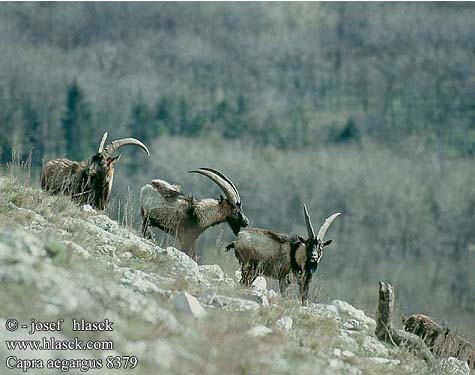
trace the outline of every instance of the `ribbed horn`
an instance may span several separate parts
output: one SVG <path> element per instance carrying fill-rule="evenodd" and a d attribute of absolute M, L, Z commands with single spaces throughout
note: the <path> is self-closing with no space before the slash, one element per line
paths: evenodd
<path fill-rule="evenodd" d="M 341 213 L 337 213 L 333 214 L 327 218 L 321 227 L 317 235 L 317 239 L 321 241 L 323 241 L 323 239 L 328 229 L 332 223 Z"/>
<path fill-rule="evenodd" d="M 240 205 L 241 201 L 240 196 L 238 191 L 236 187 L 232 181 L 223 173 L 218 170 L 213 168 L 203 167 L 198 169 L 205 170 L 212 172 L 216 174 L 222 178 L 227 182 L 229 183 L 229 184 L 233 189 L 237 197 L 237 201 Z"/>
<path fill-rule="evenodd" d="M 104 149 L 103 154 L 105 157 L 109 157 L 111 155 L 118 149 L 123 146 L 128 145 L 135 145 L 139 147 L 144 150 L 145 153 L 149 156 L 150 156 L 150 152 L 144 144 L 138 140 L 134 138 L 126 138 L 122 139 L 116 140 L 112 142 Z"/>
<path fill-rule="evenodd" d="M 314 238 L 315 236 L 314 230 L 311 221 L 306 205 L 304 203 L 303 208 L 304 206 L 304 212 L 305 220 L 307 228 L 308 238 Z"/>
<path fill-rule="evenodd" d="M 209 170 L 200 168 L 195 170 L 190 170 L 189 173 L 196 173 L 201 174 L 209 178 L 219 186 L 222 190 L 226 196 L 226 197 L 231 203 L 235 205 L 240 203 L 239 197 L 235 192 L 231 185 L 222 177 L 218 174 Z"/>
<path fill-rule="evenodd" d="M 103 152 L 104 145 L 108 135 L 108 132 L 105 132 L 100 143 L 97 153 L 99 154 Z"/>

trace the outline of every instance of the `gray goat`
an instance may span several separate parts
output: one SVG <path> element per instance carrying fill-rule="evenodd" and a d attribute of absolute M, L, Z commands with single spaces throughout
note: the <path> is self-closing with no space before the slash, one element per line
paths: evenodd
<path fill-rule="evenodd" d="M 200 174 L 209 178 L 221 188 L 227 198 L 211 199 L 197 199 L 184 195 L 180 187 L 161 180 L 153 180 L 141 189 L 140 194 L 142 221 L 142 232 L 145 237 L 150 237 L 149 226 L 156 227 L 173 236 L 178 240 L 180 249 L 193 258 L 197 258 L 195 243 L 199 236 L 209 227 L 222 223 L 227 222 L 236 235 L 242 228 L 247 226 L 249 222 L 242 210 L 241 200 L 237 189 L 230 179 L 218 170 L 210 168 L 200 168 L 189 172 Z"/>
<path fill-rule="evenodd" d="M 114 164 L 120 159 L 120 155 L 113 157 L 112 154 L 121 147 L 127 145 L 134 145 L 140 147 L 148 155 L 150 155 L 149 151 L 143 143 L 134 138 L 126 138 L 113 141 L 108 146 L 104 147 L 107 136 L 107 131 L 103 136 L 97 152 L 91 159 L 84 161 L 73 161 L 64 158 L 60 158 L 48 161 L 43 166 L 41 176 L 41 187 L 46 191 L 52 194 L 64 194 L 69 196 L 76 202 L 80 204 L 88 204 L 95 208 L 102 210 L 105 209 L 109 201 L 112 187 L 114 172 Z"/>
<path fill-rule="evenodd" d="M 300 236 L 284 234 L 257 228 L 251 228 L 240 231 L 237 236 L 236 240 L 227 246 L 226 250 L 234 249 L 236 257 L 241 265 L 241 283 L 249 286 L 259 274 L 279 279 L 280 292 L 284 295 L 290 282 L 290 273 L 294 274 L 298 281 L 302 303 L 305 304 L 308 298 L 309 285 L 314 274 L 323 255 L 324 247 L 328 246 L 332 241 L 323 241 L 325 234 L 332 223 L 341 213 L 336 213 L 327 218 L 316 236 L 306 207 L 304 204 L 304 212 L 308 235 L 307 239 Z"/>

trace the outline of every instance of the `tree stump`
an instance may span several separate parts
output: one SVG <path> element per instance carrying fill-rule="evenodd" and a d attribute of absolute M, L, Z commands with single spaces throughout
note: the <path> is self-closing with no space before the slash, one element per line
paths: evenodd
<path fill-rule="evenodd" d="M 394 299 L 394 290 L 391 284 L 380 281 L 379 284 L 379 301 L 377 317 L 377 324 L 375 332 L 376 336 L 380 340 L 399 347 L 405 347 L 413 351 L 421 358 L 425 360 L 428 364 L 433 365 L 434 363 L 434 358 L 428 347 L 420 337 L 416 335 L 406 331 L 394 328 L 393 323 Z"/>

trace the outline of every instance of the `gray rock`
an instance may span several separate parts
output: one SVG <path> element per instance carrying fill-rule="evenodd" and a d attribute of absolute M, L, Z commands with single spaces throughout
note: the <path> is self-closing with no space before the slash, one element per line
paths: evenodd
<path fill-rule="evenodd" d="M 199 265 L 199 269 L 201 273 L 205 275 L 209 280 L 211 282 L 225 283 L 226 285 L 230 287 L 234 287 L 236 282 L 227 276 L 219 265 Z"/>
<path fill-rule="evenodd" d="M 443 374 L 460 375 L 470 375 L 470 369 L 466 361 L 461 361 L 453 357 L 448 358 L 444 358 L 439 361 L 439 366 L 440 370 Z"/>
<path fill-rule="evenodd" d="M 371 318 L 365 315 L 364 311 L 357 309 L 348 303 L 344 301 L 338 300 L 334 300 L 331 304 L 336 307 L 341 318 L 351 321 L 347 324 L 351 326 L 351 329 L 369 332 L 373 333 L 376 326 L 376 322 Z"/>
<path fill-rule="evenodd" d="M 293 320 L 291 317 L 287 316 L 284 316 L 282 317 L 276 321 L 276 326 L 282 331 L 288 333 L 292 330 L 293 324 Z"/>
<path fill-rule="evenodd" d="M 260 337 L 265 336 L 273 332 L 272 329 L 263 325 L 256 325 L 247 331 L 247 334 L 254 337 Z"/>
<path fill-rule="evenodd" d="M 123 267 L 122 272 L 123 272 L 120 281 L 123 285 L 130 286 L 135 290 L 139 292 L 144 294 L 149 293 L 155 293 L 159 295 L 164 298 L 169 299 L 172 293 L 170 290 L 165 290 L 161 288 L 157 285 L 157 280 L 150 275 L 143 271 L 124 268 Z"/>
<path fill-rule="evenodd" d="M 336 306 L 323 304 L 311 304 L 308 306 L 301 306 L 299 309 L 300 311 L 315 314 L 317 315 L 335 319 L 339 322 L 341 320 L 339 316 L 338 308 Z"/>
<path fill-rule="evenodd" d="M 126 251 L 126 252 L 121 253 L 119 256 L 120 259 L 126 261 L 128 261 L 133 258 L 133 254 L 130 252 Z"/>
<path fill-rule="evenodd" d="M 99 246 L 96 249 L 97 252 L 103 255 L 106 255 L 114 257 L 115 255 L 115 247 L 108 244 L 103 245 Z"/>
<path fill-rule="evenodd" d="M 273 301 L 271 300 L 275 300 L 280 297 L 279 296 L 273 289 L 268 289 L 266 293 L 266 295 L 268 299 L 268 300 Z"/>
<path fill-rule="evenodd" d="M 199 298 L 200 302 L 205 305 L 211 305 L 217 294 L 216 291 L 216 289 L 212 288 L 206 288 L 208 289 L 204 289 Z"/>
<path fill-rule="evenodd" d="M 18 263 L 22 262 L 32 264 L 47 256 L 43 241 L 42 241 L 36 236 L 17 228 L 9 228 L 8 227 L 0 229 L 0 264 Z"/>
<path fill-rule="evenodd" d="M 340 334 L 338 337 L 339 340 L 344 346 L 352 348 L 357 346 L 358 345 L 356 341 L 352 336 L 348 330 L 340 330 Z"/>
<path fill-rule="evenodd" d="M 208 278 L 221 281 L 224 280 L 225 276 L 224 272 L 220 266 L 218 265 L 199 265 L 199 270 L 207 276 Z"/>
<path fill-rule="evenodd" d="M 355 319 L 350 319 L 346 321 L 345 321 L 343 325 L 343 328 L 350 330 L 358 331 L 369 328 L 363 324 L 362 323 L 362 322 Z"/>
<path fill-rule="evenodd" d="M 196 318 L 202 318 L 207 315 L 206 311 L 195 297 L 191 295 L 186 292 L 179 292 L 172 301 L 176 309 L 188 315 L 192 316 Z"/>
<path fill-rule="evenodd" d="M 375 364 L 386 365 L 390 367 L 395 367 L 401 364 L 400 360 L 393 360 L 388 358 L 376 357 L 366 357 L 366 360 L 375 363 Z"/>
<path fill-rule="evenodd" d="M 234 272 L 234 277 L 235 275 L 236 280 L 240 281 L 242 276 L 241 270 L 240 268 L 238 269 Z"/>
<path fill-rule="evenodd" d="M 86 204 L 82 206 L 82 211 L 93 214 L 95 214 L 98 212 L 93 208 L 92 207 L 92 206 L 88 204 Z"/>
<path fill-rule="evenodd" d="M 374 356 L 381 357 L 385 357 L 389 356 L 389 347 L 385 344 L 378 340 L 375 336 L 371 336 L 365 333 L 356 331 L 346 330 L 341 330 L 342 334 L 346 334 L 354 339 L 361 351 L 367 354 Z"/>
<path fill-rule="evenodd" d="M 48 223 L 45 218 L 34 211 L 33 210 L 17 207 L 13 205 L 19 214 L 27 218 L 27 224 L 25 225 L 25 229 L 27 229 L 31 231 L 36 232 L 44 230 L 48 225 Z"/>
<path fill-rule="evenodd" d="M 95 301 L 102 306 L 111 306 L 114 313 L 127 317 L 133 317 L 135 322 L 142 322 L 154 324 L 163 328 L 164 330 L 172 332 L 178 332 L 180 328 L 174 315 L 166 309 L 155 299 L 140 293 L 126 285 L 121 285 L 113 280 L 107 280 L 97 284 L 97 280 L 92 280 L 86 275 L 78 277 L 78 282 L 85 287 L 94 298 Z"/>
<path fill-rule="evenodd" d="M 357 375 L 361 374 L 361 371 L 357 368 L 343 361 L 342 358 L 332 358 L 328 360 L 328 366 L 322 371 L 318 371 L 318 373 L 326 374 L 330 375 L 337 374 L 342 374 Z"/>
<path fill-rule="evenodd" d="M 47 255 L 45 244 L 39 237 L 17 228 L 13 229 L 2 228 L 0 232 L 0 282 L 4 291 L 9 285 L 19 290 L 22 288 L 35 297 L 30 302 L 52 311 L 59 311 L 63 314 L 77 310 L 81 307 L 87 309 L 92 303 L 90 296 L 83 286 L 77 284 L 74 276 L 64 270 L 54 266 L 51 260 Z"/>
<path fill-rule="evenodd" d="M 200 272 L 199 268 L 196 262 L 189 257 L 189 256 L 173 247 L 168 247 L 165 249 L 155 246 L 153 254 L 153 259 L 161 263 L 162 266 L 166 269 L 169 274 L 180 278 L 184 278 L 203 288 L 211 287 L 210 283 L 204 274 Z"/>
<path fill-rule="evenodd" d="M 86 221 L 92 224 L 106 232 L 114 234 L 118 234 L 124 229 L 120 228 L 120 227 L 118 223 L 107 216 L 103 214 L 98 215 L 89 216 L 87 216 Z"/>
<path fill-rule="evenodd" d="M 356 357 L 354 356 L 356 355 L 352 352 L 348 350 L 343 350 L 341 353 L 343 357 L 350 358 Z"/>
<path fill-rule="evenodd" d="M 258 276 L 251 285 L 251 288 L 255 291 L 262 293 L 266 293 L 267 289 L 267 285 L 266 280 L 264 277 L 260 276 Z"/>
<path fill-rule="evenodd" d="M 255 311 L 259 309 L 260 305 L 256 302 L 245 299 L 226 296 L 221 295 L 217 295 L 212 304 L 218 307 L 218 305 L 227 310 L 236 311 Z"/>
<path fill-rule="evenodd" d="M 253 290 L 246 295 L 246 297 L 253 301 L 257 302 L 261 307 L 268 307 L 269 305 L 269 303 L 266 295 L 263 293 Z"/>

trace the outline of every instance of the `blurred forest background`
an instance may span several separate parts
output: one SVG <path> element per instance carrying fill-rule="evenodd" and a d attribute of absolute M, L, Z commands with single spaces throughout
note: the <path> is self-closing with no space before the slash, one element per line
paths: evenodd
<path fill-rule="evenodd" d="M 141 186 L 155 177 L 182 184 L 184 190 L 197 196 L 217 196 L 218 190 L 207 179 L 186 174 L 190 168 L 213 165 L 230 176 L 239 188 L 245 211 L 254 226 L 285 232 L 305 233 L 302 203 L 308 204 L 315 227 L 329 214 L 339 211 L 343 213 L 327 235 L 335 241 L 323 259 L 314 284 L 314 293 L 319 301 L 342 298 L 371 313 L 375 311 L 378 280 L 383 279 L 395 284 L 399 308 L 403 313 L 424 312 L 475 337 L 475 4 L 461 3 L 113 3 L 1 3 L 0 8 L 0 163 L 31 159 L 32 184 L 37 185 L 42 160 L 62 156 L 80 160 L 93 156 L 103 132 L 108 130 L 110 140 L 134 135 L 148 145 L 153 155 L 149 159 L 133 148 L 121 150 L 124 156 L 117 166 L 110 215 L 135 229 L 139 227 L 138 193 Z M 203 262 L 220 263 L 230 274 L 238 267 L 233 254 L 224 252 L 224 245 L 234 237 L 227 226 L 223 225 L 211 229 L 198 243 Z"/>

